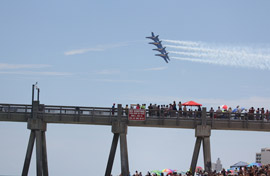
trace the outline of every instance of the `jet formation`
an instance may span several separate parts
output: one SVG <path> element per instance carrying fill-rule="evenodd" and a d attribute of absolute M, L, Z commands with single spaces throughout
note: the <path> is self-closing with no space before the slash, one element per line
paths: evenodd
<path fill-rule="evenodd" d="M 152 36 L 148 37 L 145 37 L 152 40 L 155 42 L 149 42 L 149 44 L 152 44 L 156 46 L 158 48 L 152 49 L 161 53 L 159 54 L 155 54 L 155 56 L 159 56 L 163 58 L 167 64 L 169 60 L 170 61 L 168 54 L 167 50 L 166 52 L 166 47 L 163 47 L 161 43 L 162 43 L 161 39 L 160 41 L 158 37 L 160 36 L 158 34 L 156 37 L 152 31 Z"/>

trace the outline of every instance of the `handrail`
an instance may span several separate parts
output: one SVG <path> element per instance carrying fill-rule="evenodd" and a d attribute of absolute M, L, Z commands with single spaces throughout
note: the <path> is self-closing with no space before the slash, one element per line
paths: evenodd
<path fill-rule="evenodd" d="M 48 105 L 44 105 L 40 104 L 39 113 L 48 114 L 61 114 L 62 116 L 67 115 L 79 114 L 83 116 L 87 115 L 92 117 L 97 116 L 106 116 L 110 117 L 117 116 L 118 110 L 116 107 L 114 110 L 114 116 L 112 113 L 112 108 L 104 107 L 96 107 L 74 106 L 64 106 Z M 201 118 L 201 111 L 185 111 L 169 110 L 160 108 L 162 109 L 146 109 L 146 119 L 157 119 L 155 118 L 168 119 L 172 118 L 181 119 L 193 119 L 197 120 Z M 240 120 L 257 121 L 270 122 L 270 116 L 265 114 L 255 113 L 240 113 L 218 112 L 212 112 L 208 111 L 206 114 L 206 118 L 212 120 Z M 32 109 L 32 105 L 22 104 L 10 104 L 0 103 L 0 113 L 31 113 Z M 128 116 L 126 109 L 127 108 L 123 108 L 122 116 Z"/>

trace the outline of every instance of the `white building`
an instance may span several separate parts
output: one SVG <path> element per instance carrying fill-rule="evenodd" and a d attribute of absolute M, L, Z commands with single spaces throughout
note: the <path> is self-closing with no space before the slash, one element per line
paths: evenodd
<path fill-rule="evenodd" d="M 256 163 L 261 163 L 263 165 L 270 164 L 270 148 L 262 148 L 261 151 L 261 153 L 256 153 Z"/>
<path fill-rule="evenodd" d="M 218 172 L 222 171 L 223 168 L 222 167 L 221 161 L 219 157 L 216 162 L 217 163 L 212 163 L 212 168 L 213 172 L 215 169 L 217 173 Z"/>

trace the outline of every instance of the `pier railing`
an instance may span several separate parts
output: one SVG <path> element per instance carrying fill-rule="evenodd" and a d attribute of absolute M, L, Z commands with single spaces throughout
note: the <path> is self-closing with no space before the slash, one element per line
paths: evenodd
<path fill-rule="evenodd" d="M 102 107 L 95 107 L 73 106 L 65 106 L 49 105 L 45 105 L 39 104 L 39 114 L 43 114 L 68 115 L 88 116 L 103 117 L 111 117 L 118 116 L 118 108 Z M 209 111 L 205 113 L 208 120 L 228 120 L 257 121 L 270 122 L 270 118 L 269 114 L 253 113 L 241 113 L 219 112 L 211 112 Z M 153 110 L 146 109 L 146 119 L 161 119 L 159 118 L 168 119 L 200 119 L 202 114 L 201 115 L 202 111 L 180 111 L 163 109 L 159 109 Z M 0 113 L 11 114 L 31 114 L 32 109 L 32 105 L 22 104 L 0 104 Z M 121 115 L 123 117 L 127 117 L 130 109 L 122 108 Z"/>

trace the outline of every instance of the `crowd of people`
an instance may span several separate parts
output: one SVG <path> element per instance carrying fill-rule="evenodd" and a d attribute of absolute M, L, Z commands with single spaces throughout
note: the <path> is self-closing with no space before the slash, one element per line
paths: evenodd
<path fill-rule="evenodd" d="M 208 173 L 204 171 L 200 171 L 196 173 L 196 175 L 201 176 L 236 176 L 270 176 L 270 164 L 267 165 L 257 166 L 256 165 L 248 167 L 249 166 L 241 167 L 238 170 L 237 168 L 233 170 L 228 169 L 228 170 L 223 169 L 222 171 L 218 172 L 215 171 Z"/>
<path fill-rule="evenodd" d="M 266 111 L 264 108 L 257 108 L 256 111 L 254 107 L 248 108 L 250 109 L 242 108 L 238 105 L 233 111 L 231 107 L 230 107 L 227 109 L 221 109 L 219 106 L 218 108 L 215 112 L 212 106 L 209 112 L 210 112 L 210 118 L 230 118 L 246 120 L 262 120 L 269 121 L 270 116 L 268 108 Z M 233 113 L 233 117 L 232 115 Z"/>
<path fill-rule="evenodd" d="M 218 172 L 216 171 L 211 172 L 207 172 L 203 170 L 197 170 L 195 174 L 193 175 L 200 176 L 270 176 L 270 164 L 266 165 L 263 165 L 259 167 L 255 165 L 253 166 L 247 167 L 249 166 L 244 167 L 240 167 L 239 169 L 232 170 L 228 169 L 228 170 L 223 169 L 223 170 Z M 179 172 L 162 173 L 164 172 L 159 173 L 151 172 L 150 171 L 144 176 L 192 176 L 192 174 L 190 171 L 178 173 Z M 133 174 L 128 175 L 130 176 L 143 176 L 142 172 L 135 171 L 135 173 Z M 118 176 L 122 176 L 121 174 Z"/>
<path fill-rule="evenodd" d="M 190 106 L 183 105 L 180 100 L 180 102 L 176 104 L 176 101 L 172 101 L 174 102 L 168 105 L 159 105 L 150 103 L 148 106 L 146 104 L 126 105 L 123 109 L 123 114 L 128 115 L 129 111 L 129 109 L 146 109 L 147 115 L 147 116 L 170 117 L 179 117 L 196 118 L 200 118 L 201 116 L 201 112 L 202 110 L 200 105 L 194 106 L 190 108 L 187 108 Z M 218 106 L 216 110 L 212 107 L 210 109 L 207 113 L 207 116 L 214 119 L 215 118 L 229 118 L 233 119 L 250 120 L 260 120 L 269 121 L 270 119 L 270 114 L 268 108 L 266 111 L 263 107 L 255 109 L 256 108 L 252 107 L 248 109 L 241 107 L 239 105 L 234 108 L 234 110 L 232 107 L 222 106 L 224 107 Z M 113 115 L 114 115 L 115 103 L 112 107 L 113 111 Z"/>

